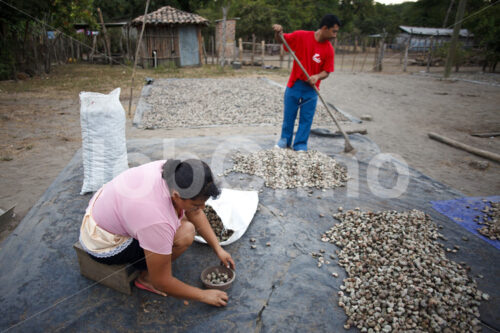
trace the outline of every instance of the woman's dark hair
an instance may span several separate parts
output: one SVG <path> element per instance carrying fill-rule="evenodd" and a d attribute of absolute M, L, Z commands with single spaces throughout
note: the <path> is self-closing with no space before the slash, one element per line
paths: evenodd
<path fill-rule="evenodd" d="M 171 159 L 164 163 L 162 173 L 162 177 L 166 182 L 170 191 L 174 190 L 178 191 L 182 199 L 190 199 L 194 200 L 201 199 L 206 200 L 211 197 L 214 199 L 220 195 L 220 190 L 214 182 L 213 175 L 208 165 L 203 161 L 195 159 L 190 159 L 183 161 Z"/>
<path fill-rule="evenodd" d="M 324 26 L 325 26 L 329 29 L 333 27 L 336 23 L 339 27 L 341 27 L 341 23 L 338 17 L 332 14 L 326 14 L 322 19 L 320 23 L 319 28 L 320 29 Z"/>

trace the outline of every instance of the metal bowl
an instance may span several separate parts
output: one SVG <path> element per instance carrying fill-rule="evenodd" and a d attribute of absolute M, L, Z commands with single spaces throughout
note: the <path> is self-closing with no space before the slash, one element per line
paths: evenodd
<path fill-rule="evenodd" d="M 207 268 L 203 270 L 200 277 L 203 284 L 206 288 L 212 289 L 225 290 L 229 288 L 235 279 L 236 275 L 235 271 L 231 269 L 221 265 L 222 266 L 212 266 Z M 209 281 L 206 277 L 207 275 L 213 272 L 218 273 L 227 273 L 229 280 L 226 282 L 215 284 Z"/>

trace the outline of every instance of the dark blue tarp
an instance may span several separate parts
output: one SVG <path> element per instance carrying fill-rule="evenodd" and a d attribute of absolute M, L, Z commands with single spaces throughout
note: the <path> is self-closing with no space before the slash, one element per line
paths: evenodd
<path fill-rule="evenodd" d="M 491 207 L 491 205 L 483 200 L 494 202 L 500 202 L 500 196 L 490 196 L 488 197 L 465 197 L 452 200 L 436 201 L 432 201 L 433 208 L 449 218 L 459 225 L 466 229 L 473 234 L 487 242 L 496 248 L 500 250 L 500 240 L 493 240 L 480 234 L 477 230 L 481 225 L 474 221 L 475 218 L 479 216 L 481 221 L 483 221 L 483 217 L 486 213 L 480 212 L 487 206 Z"/>
<path fill-rule="evenodd" d="M 444 228 L 440 231 L 448 238 L 444 246 L 460 245 L 461 249 L 457 254 L 448 254 L 451 259 L 465 262 L 472 267 L 471 275 L 483 274 L 485 278 L 477 280 L 479 289 L 491 295 L 491 300 L 480 305 L 481 319 L 489 326 L 500 328 L 499 310 L 500 306 L 500 252 L 476 236 L 465 242 L 461 238 L 469 232 L 435 211 L 430 202 L 460 198 L 464 195 L 410 168 L 408 189 L 400 196 L 392 199 L 375 196 L 366 181 L 369 162 L 380 151 L 374 143 L 361 135 L 352 135 L 351 140 L 357 151 L 355 159 L 343 153 L 343 139 L 311 137 L 310 148 L 320 150 L 351 166 L 349 186 L 325 191 L 316 189 L 274 190 L 263 187 L 260 178 L 233 173 L 224 178 L 223 187 L 247 189 L 263 189 L 258 210 L 246 233 L 239 241 L 226 247 L 237 263 L 237 279 L 229 291 L 230 301 L 226 308 L 216 308 L 194 301 L 185 306 L 183 301 L 170 297 L 164 298 L 135 288 L 130 297 L 81 277 L 72 244 L 77 240 L 81 219 L 90 197 L 79 195 L 83 177 L 81 152 L 78 152 L 16 229 L 0 246 L 0 308 L 0 329 L 15 332 L 80 331 L 123 331 L 270 332 L 294 331 L 343 332 L 346 315 L 338 305 L 338 291 L 346 272 L 334 262 L 319 269 L 310 254 L 323 249 L 332 254 L 338 247 L 321 241 L 319 236 L 336 222 L 331 215 L 341 206 L 348 210 L 358 206 L 363 210 L 398 210 L 419 209 L 426 212 Z M 217 175 L 232 164 L 230 157 L 234 149 L 269 149 L 275 144 L 275 136 L 240 136 L 236 137 L 209 137 L 174 139 L 128 140 L 129 160 L 133 165 L 175 156 L 182 158 L 195 156 L 209 162 Z M 201 288 L 199 276 L 204 268 L 218 263 L 216 256 L 206 245 L 195 243 L 173 265 L 173 276 Z M 391 187 L 397 178 L 393 167 L 379 169 L 378 180 L 386 187 Z M 256 237 L 257 249 L 250 249 L 249 237 Z M 338 279 L 331 276 L 333 271 L 340 273 Z"/>

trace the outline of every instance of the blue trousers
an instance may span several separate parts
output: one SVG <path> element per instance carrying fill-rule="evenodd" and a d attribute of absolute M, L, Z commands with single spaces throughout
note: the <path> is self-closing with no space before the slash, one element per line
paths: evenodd
<path fill-rule="evenodd" d="M 296 121 L 298 109 L 300 108 L 299 123 L 298 129 L 293 142 L 293 149 L 307 151 L 307 143 L 317 103 L 318 96 L 313 87 L 306 82 L 298 79 L 294 84 L 292 88 L 287 87 L 284 96 L 284 114 L 282 128 L 281 137 L 278 143 L 279 148 L 292 147 L 292 141 L 295 119 Z"/>

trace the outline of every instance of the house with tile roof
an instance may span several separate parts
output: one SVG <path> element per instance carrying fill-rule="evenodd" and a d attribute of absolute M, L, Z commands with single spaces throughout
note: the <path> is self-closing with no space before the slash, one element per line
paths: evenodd
<path fill-rule="evenodd" d="M 131 23 L 140 31 L 143 22 L 145 19 L 145 28 L 140 48 L 139 61 L 145 67 L 168 65 L 174 64 L 181 67 L 201 65 L 202 53 L 202 45 L 201 28 L 208 25 L 208 20 L 196 14 L 183 11 L 169 6 L 164 6 L 153 12 L 137 17 Z"/>

